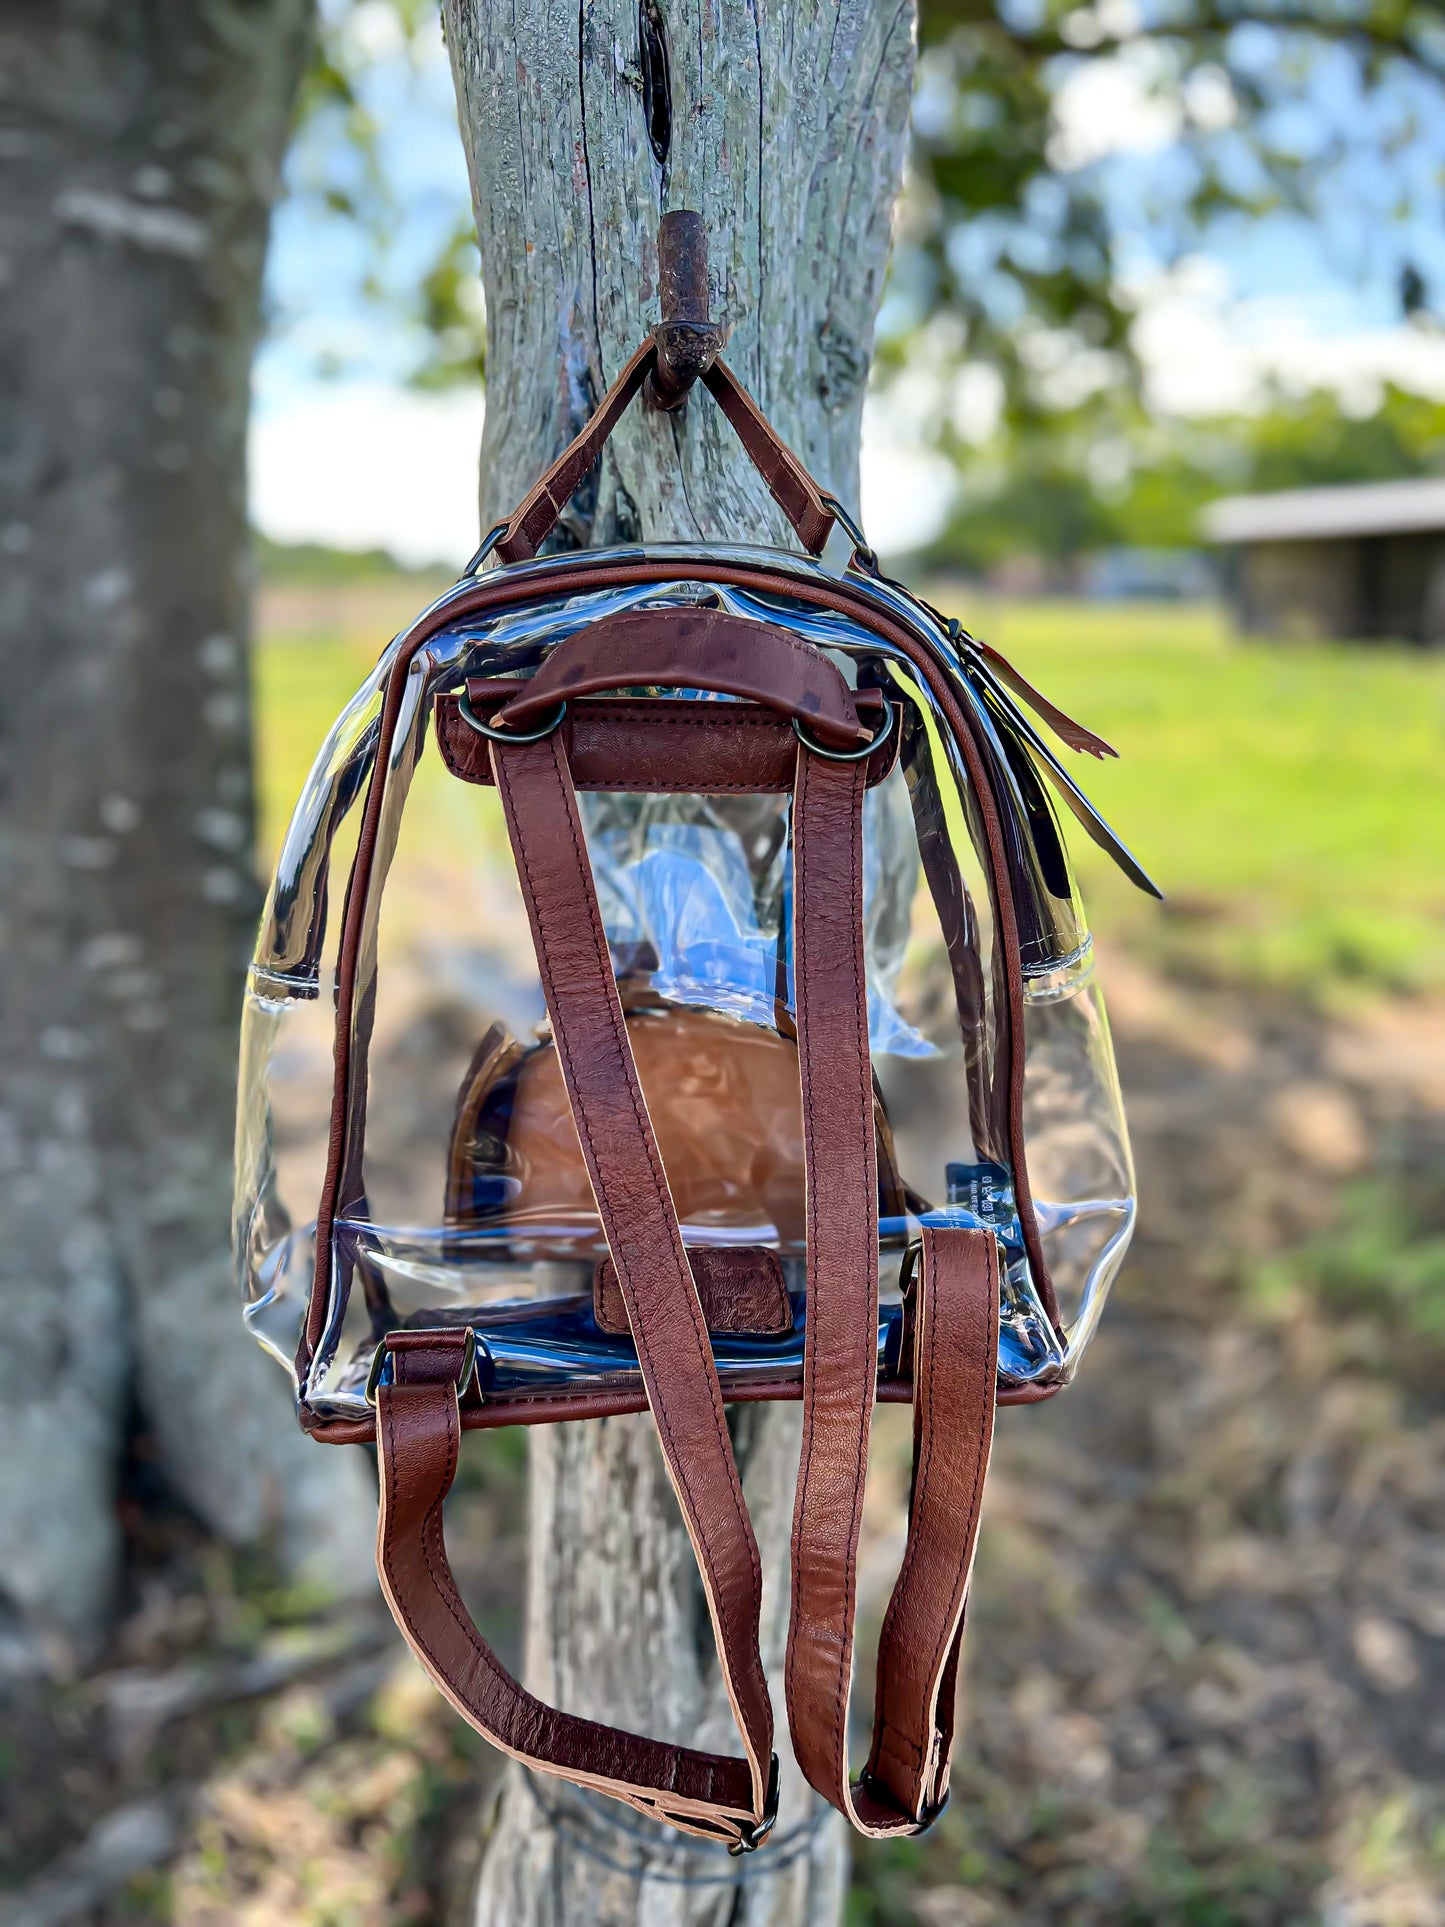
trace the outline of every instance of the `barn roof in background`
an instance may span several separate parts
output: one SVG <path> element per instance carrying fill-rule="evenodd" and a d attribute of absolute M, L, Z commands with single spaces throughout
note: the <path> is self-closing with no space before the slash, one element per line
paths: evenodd
<path fill-rule="evenodd" d="M 1355 485 L 1325 487 L 1222 498 L 1203 509 L 1201 527 L 1205 541 L 1217 544 L 1239 544 L 1397 534 L 1437 530 L 1445 532 L 1445 478 L 1432 477 Z"/>

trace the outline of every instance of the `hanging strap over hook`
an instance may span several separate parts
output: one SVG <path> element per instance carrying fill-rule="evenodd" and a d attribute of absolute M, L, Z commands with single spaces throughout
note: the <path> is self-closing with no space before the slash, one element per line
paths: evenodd
<path fill-rule="evenodd" d="M 658 353 L 644 390 L 644 404 L 668 412 L 681 407 L 696 380 L 714 365 L 726 338 L 727 328 L 710 318 L 707 238 L 702 215 L 694 211 L 678 209 L 663 214 L 658 231 L 658 263 L 661 322 L 651 331 Z"/>
<path fill-rule="evenodd" d="M 479 557 L 493 549 L 505 565 L 535 556 L 631 402 L 641 393 L 649 406 L 668 411 L 679 409 L 698 380 L 708 388 L 806 552 L 819 556 L 840 516 L 836 499 L 821 489 L 720 356 L 728 329 L 710 317 L 706 236 L 701 215 L 691 210 L 674 210 L 663 216 L 658 235 L 660 320 L 625 365 L 584 428 L 558 456 L 504 524 L 492 531 Z M 863 566 L 877 565 L 850 522 L 846 523 Z"/>

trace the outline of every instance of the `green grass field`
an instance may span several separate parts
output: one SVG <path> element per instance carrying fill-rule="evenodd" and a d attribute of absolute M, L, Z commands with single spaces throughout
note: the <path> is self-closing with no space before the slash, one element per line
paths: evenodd
<path fill-rule="evenodd" d="M 1234 639 L 1220 613 L 1207 608 L 1050 603 L 971 604 L 954 593 L 949 609 L 1005 653 L 1060 706 L 1107 737 L 1121 753 L 1117 763 L 1064 754 L 1076 778 L 1167 893 L 1162 910 L 1134 890 L 1080 832 L 1070 840 L 1096 927 L 1179 963 L 1195 957 L 1207 971 L 1310 988 L 1366 983 L 1399 988 L 1445 986 L 1445 657 L 1392 646 L 1278 644 Z"/>
<path fill-rule="evenodd" d="M 1122 760 L 1099 763 L 1064 752 L 1080 783 L 1169 895 L 1163 909 L 1135 892 L 1078 831 L 1070 837 L 1095 928 L 1162 961 L 1216 975 L 1273 982 L 1324 996 L 1351 988 L 1445 988 L 1445 657 L 1392 647 L 1247 643 L 1232 638 L 1221 616 L 1209 608 L 988 602 L 949 590 L 945 605 L 1017 663 L 1050 697 L 1115 743 Z M 316 746 L 400 619 L 394 596 L 379 596 L 374 629 L 351 596 L 344 625 L 263 626 L 256 658 L 263 861 L 270 859 Z"/>

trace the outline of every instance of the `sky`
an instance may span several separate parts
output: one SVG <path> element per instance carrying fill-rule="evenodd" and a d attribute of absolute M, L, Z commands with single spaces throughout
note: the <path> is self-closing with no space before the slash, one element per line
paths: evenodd
<path fill-rule="evenodd" d="M 407 380 L 422 352 L 418 335 L 360 291 L 368 271 L 400 290 L 416 282 L 467 201 L 467 183 L 445 54 L 429 12 L 408 58 L 386 4 L 361 4 L 347 18 L 368 54 L 367 101 L 377 125 L 377 161 L 392 186 L 398 219 L 381 269 L 353 225 L 325 213 L 317 189 L 343 184 L 359 164 L 321 134 L 303 132 L 287 166 L 290 190 L 276 214 L 267 277 L 268 332 L 255 365 L 250 461 L 251 517 L 268 537 L 354 548 L 386 547 L 406 562 L 460 564 L 477 543 L 477 459 L 485 402 L 479 389 L 418 390 Z M 1178 128 L 1145 71 L 1125 61 L 1088 64 L 1059 97 L 1058 159 L 1106 166 L 1117 225 L 1132 238 L 1122 275 L 1138 313 L 1134 335 L 1152 404 L 1164 411 L 1193 415 L 1248 407 L 1270 375 L 1338 389 L 1346 406 L 1367 411 L 1383 380 L 1445 397 L 1445 335 L 1399 322 L 1390 220 L 1404 172 L 1441 164 L 1433 149 L 1382 166 L 1357 166 L 1326 219 L 1315 226 L 1285 215 L 1221 226 L 1204 250 L 1167 264 L 1150 226 Z M 947 514 L 953 475 L 922 443 L 940 395 L 924 365 L 866 408 L 862 470 L 862 518 L 874 546 L 886 553 L 931 537 Z M 988 427 L 988 384 L 965 376 L 953 412 Z M 1360 112 L 1341 82 L 1325 74 L 1319 121 Z"/>

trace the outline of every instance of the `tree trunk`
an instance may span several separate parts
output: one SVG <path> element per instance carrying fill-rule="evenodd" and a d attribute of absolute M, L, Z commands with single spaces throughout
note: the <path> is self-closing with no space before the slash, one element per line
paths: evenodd
<path fill-rule="evenodd" d="M 856 506 L 860 414 L 906 136 L 914 53 L 912 0 L 800 0 L 764 8 L 749 0 L 554 0 L 523 8 L 482 0 L 445 0 L 445 16 L 476 205 L 488 314 L 488 405 L 483 450 L 482 527 L 499 521 L 577 429 L 657 315 L 655 231 L 665 209 L 691 206 L 705 216 L 716 314 L 734 325 L 727 359 L 822 483 Z M 711 1644 L 703 1593 L 646 1417 L 533 1431 L 528 1675 L 534 1690 L 581 1714 L 727 1752 L 737 1747 Z M 768 1853 L 738 1863 L 705 1846 L 636 1840 L 624 1808 L 611 1820 L 564 1788 L 509 1776 L 487 1849 L 475 1917 L 484 1926 L 835 1922 L 843 1904 L 843 1832 L 831 1819 L 793 1862 L 770 1874 Z M 699 390 L 680 417 L 631 412 L 562 526 L 568 545 L 688 538 L 788 543 L 786 527 L 719 413 Z M 785 1642 L 787 1551 L 799 1433 L 797 1407 L 737 1408 L 732 1428 L 769 1584 L 764 1607 L 763 1660 L 777 1681 Z M 792 1765 L 779 1707 L 784 1790 L 778 1837 L 807 1820 L 812 1800 Z M 641 1858 L 652 1878 L 616 1871 Z"/>
<path fill-rule="evenodd" d="M 321 1554 L 359 1574 L 367 1526 L 355 1456 L 318 1452 L 296 1432 L 283 1380 L 246 1339 L 228 1277 L 226 1232 L 241 969 L 255 915 L 247 643 L 245 427 L 268 217 L 310 35 L 311 0 L 10 0 L 0 32 L 0 88 L 8 97 L 0 191 L 0 358 L 10 395 L 0 458 L 0 770 L 5 812 L 0 868 L 6 982 L 0 1008 L 0 1279 L 4 1291 L 5 1395 L 0 1404 L 0 1586 L 32 1653 L 54 1634 L 84 1647 L 104 1626 L 118 1571 L 117 1479 L 126 1430 L 137 1407 L 172 1484 L 216 1531 L 246 1541 L 275 1524 L 295 1556 Z"/>

